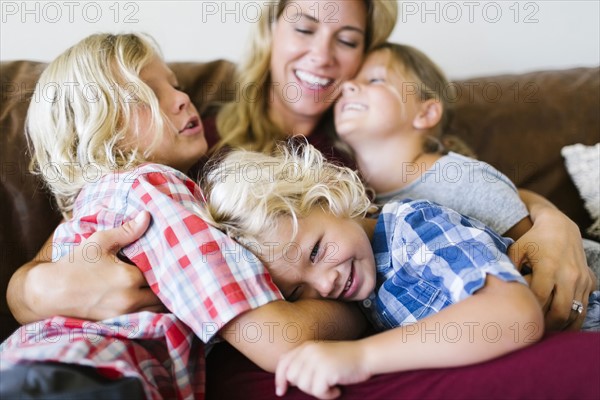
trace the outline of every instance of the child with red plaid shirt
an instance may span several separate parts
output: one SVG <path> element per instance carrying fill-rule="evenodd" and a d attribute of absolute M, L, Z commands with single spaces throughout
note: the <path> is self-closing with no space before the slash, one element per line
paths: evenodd
<path fill-rule="evenodd" d="M 97 34 L 84 39 L 51 62 L 42 75 L 36 89 L 44 97 L 34 96 L 27 115 L 27 133 L 32 144 L 34 165 L 55 197 L 66 221 L 56 230 L 53 241 L 53 261 L 82 250 L 89 259 L 103 251 L 87 239 L 96 232 L 117 227 L 134 219 L 143 220 L 151 215 L 149 228 L 140 239 L 123 248 L 119 255 L 139 268 L 153 291 L 170 311 L 166 313 L 145 311 L 96 322 L 59 316 L 23 326 L 2 344 L 0 366 L 4 377 L 0 392 L 3 396 L 28 393 L 22 376 L 38 371 L 40 376 L 57 365 L 69 371 L 69 382 L 84 381 L 76 390 L 88 390 L 100 381 L 104 386 L 121 378 L 133 379 L 133 388 L 103 394 L 112 398 L 136 395 L 151 398 L 204 398 L 204 369 L 205 345 L 222 337 L 265 369 L 274 371 L 278 355 L 319 333 L 308 328 L 316 323 L 327 323 L 341 315 L 336 335 L 348 338 L 357 335 L 362 327 L 357 311 L 347 306 L 318 302 L 319 314 L 311 313 L 317 303 L 294 304 L 282 301 L 283 297 L 258 259 L 220 231 L 207 225 L 198 214 L 204 199 L 198 185 L 184 174 L 208 149 L 197 110 L 187 95 L 179 89 L 176 77 L 161 58 L 158 48 L 150 38 L 139 34 Z M 292 343 L 279 333 L 290 318 L 301 330 L 301 339 Z M 48 378 L 38 386 L 45 395 L 56 394 L 60 389 Z M 247 339 L 245 326 L 265 328 Z"/>

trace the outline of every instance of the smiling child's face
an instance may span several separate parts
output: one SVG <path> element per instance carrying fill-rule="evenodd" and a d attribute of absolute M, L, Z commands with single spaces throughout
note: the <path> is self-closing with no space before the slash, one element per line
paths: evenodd
<path fill-rule="evenodd" d="M 337 217 L 316 207 L 307 217 L 298 219 L 298 233 L 292 242 L 284 238 L 291 238 L 292 232 L 291 217 L 281 217 L 278 229 L 263 236 L 261 245 L 263 261 L 267 267 L 274 282 L 288 300 L 312 298 L 322 298 L 346 301 L 356 301 L 365 299 L 375 288 L 375 261 L 370 241 L 364 229 L 357 220 Z"/>
<path fill-rule="evenodd" d="M 149 161 L 167 165 L 185 172 L 199 160 L 207 151 L 207 145 L 202 124 L 198 112 L 186 93 L 180 91 L 175 75 L 160 58 L 156 57 L 141 70 L 140 77 L 154 92 L 158 100 L 160 109 L 165 117 L 164 134 L 151 149 Z M 150 128 L 149 108 L 142 108 L 140 112 L 140 122 L 138 132 L 130 132 L 132 142 L 138 145 L 139 150 L 143 152 L 149 149 L 154 139 L 153 132 Z"/>
<path fill-rule="evenodd" d="M 335 107 L 335 118 L 336 130 L 341 138 L 357 151 L 361 150 L 358 144 L 363 140 L 373 141 L 380 137 L 414 130 L 413 121 L 419 110 L 420 102 L 418 93 L 419 83 L 404 72 L 404 68 L 389 68 L 395 61 L 388 50 L 378 50 L 369 55 L 355 79 L 345 82 L 342 86 L 342 94 Z"/>

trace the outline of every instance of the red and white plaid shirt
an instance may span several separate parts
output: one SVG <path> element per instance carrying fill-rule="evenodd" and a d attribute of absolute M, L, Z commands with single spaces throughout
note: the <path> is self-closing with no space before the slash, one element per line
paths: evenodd
<path fill-rule="evenodd" d="M 159 164 L 145 164 L 136 170 L 106 175 L 86 185 L 77 198 L 71 220 L 59 226 L 55 234 L 53 245 L 53 261 L 67 255 L 72 248 L 96 231 L 117 227 L 130 220 L 143 210 L 148 210 L 153 218 L 150 226 L 142 238 L 123 249 L 122 253 L 140 268 L 152 289 L 172 313 L 162 314 L 143 312 L 97 322 L 58 317 L 20 327 L 1 347 L 0 369 L 5 369 L 16 363 L 35 361 L 55 361 L 96 367 L 103 374 L 110 377 L 135 376 L 143 381 L 148 398 L 198 398 L 204 395 L 204 343 L 209 343 L 224 325 L 242 313 L 283 297 L 258 259 L 251 253 L 221 232 L 207 225 L 197 214 L 204 200 L 198 185 L 181 172 Z M 99 254 L 91 242 L 86 252 L 92 259 Z"/>

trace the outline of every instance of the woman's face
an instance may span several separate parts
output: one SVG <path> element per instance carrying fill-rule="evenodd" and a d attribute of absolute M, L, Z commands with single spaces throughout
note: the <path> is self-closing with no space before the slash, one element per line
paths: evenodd
<path fill-rule="evenodd" d="M 367 8 L 364 0 L 347 0 L 331 1 L 307 0 L 303 1 L 290 1 L 272 28 L 273 40 L 271 62 L 271 115 L 285 121 L 295 121 L 299 119 L 318 120 L 337 98 L 341 83 L 355 75 L 359 68 L 364 54 L 367 17 Z"/>

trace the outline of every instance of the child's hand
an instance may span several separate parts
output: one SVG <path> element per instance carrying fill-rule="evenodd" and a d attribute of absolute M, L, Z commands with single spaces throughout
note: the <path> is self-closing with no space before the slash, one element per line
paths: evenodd
<path fill-rule="evenodd" d="M 307 342 L 282 356 L 277 366 L 275 379 L 277 396 L 283 396 L 286 392 L 289 384 L 296 386 L 303 391 L 320 399 L 336 399 L 341 393 L 341 389 L 335 385 L 357 383 L 369 379 L 371 375 L 365 366 L 362 347 L 359 342 Z"/>

